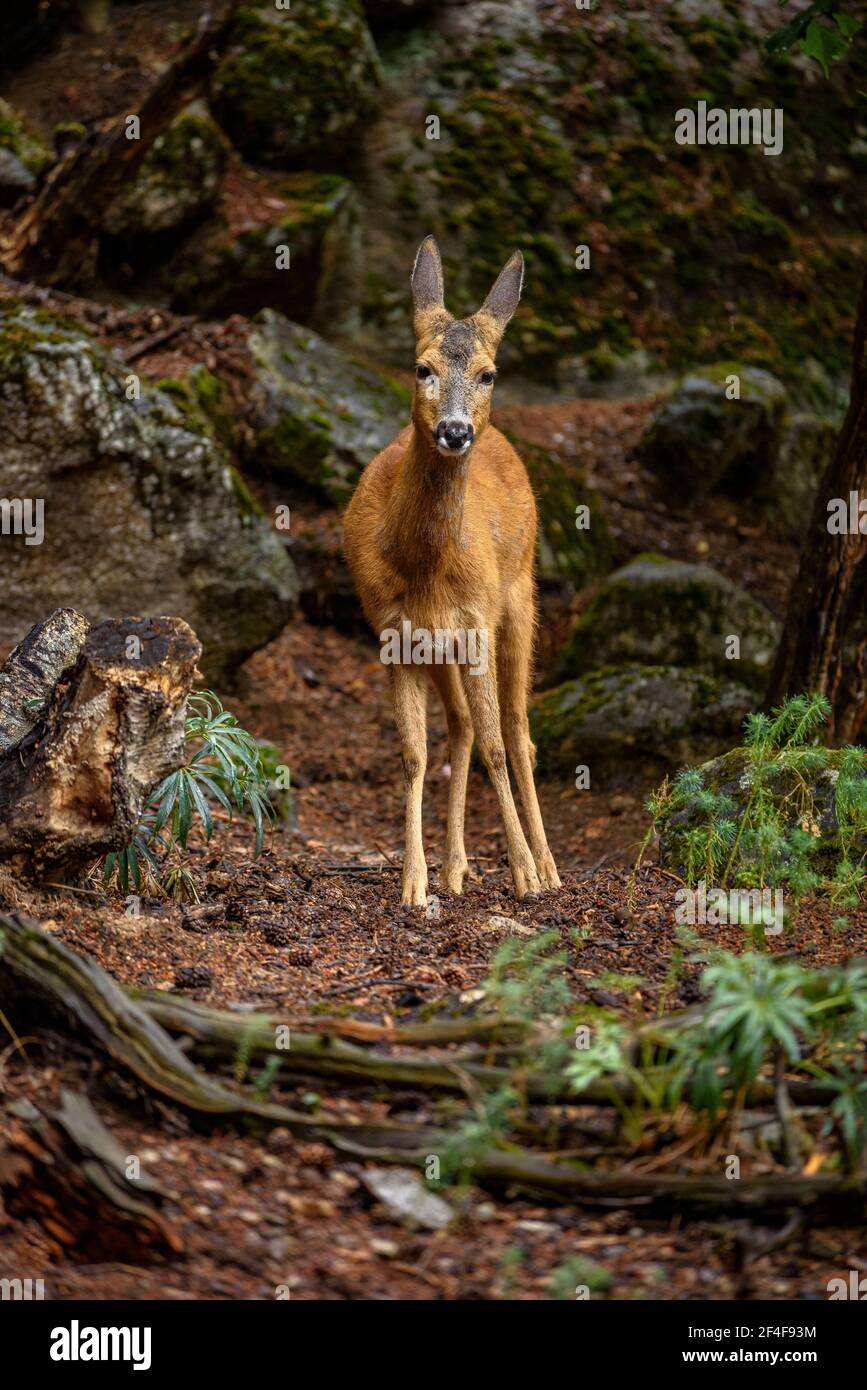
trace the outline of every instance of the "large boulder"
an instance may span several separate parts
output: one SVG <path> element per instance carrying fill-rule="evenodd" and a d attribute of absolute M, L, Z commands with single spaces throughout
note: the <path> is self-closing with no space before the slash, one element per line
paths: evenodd
<path fill-rule="evenodd" d="M 250 465 L 297 481 L 337 505 L 346 504 L 365 465 L 393 439 L 409 419 L 410 393 L 395 382 L 355 362 L 312 331 L 271 310 L 264 310 L 257 318 L 247 343 L 255 364 L 255 380 L 248 419 L 253 432 Z"/>
<path fill-rule="evenodd" d="M 575 767 L 588 766 L 591 785 L 636 782 L 674 770 L 684 762 L 711 755 L 731 744 L 745 717 L 756 704 L 754 695 L 744 687 L 703 673 L 672 666 L 627 666 L 602 668 L 538 696 L 531 708 L 531 731 L 537 747 L 539 772 L 573 780 Z"/>
<path fill-rule="evenodd" d="M 205 648 L 204 671 L 213 682 L 223 679 L 250 653 L 270 640 L 290 617 L 298 591 L 294 570 L 275 533 L 253 503 L 226 455 L 206 429 L 202 416 L 186 413 L 169 394 L 139 383 L 122 361 L 96 344 L 79 326 L 12 303 L 0 309 L 0 412 L 2 416 L 3 560 L 0 647 L 10 647 L 29 626 L 57 608 L 73 607 L 92 620 L 116 613 L 171 614 L 184 618 L 198 634 Z"/>
<path fill-rule="evenodd" d="M 650 554 L 638 557 L 606 579 L 579 620 L 552 671 L 551 683 L 574 678 L 599 667 L 640 662 L 688 667 L 736 680 L 761 692 L 766 687 L 779 639 L 780 623 L 745 591 L 709 567 Z M 739 656 L 726 655 L 729 638 L 738 637 Z"/>
<path fill-rule="evenodd" d="M 263 176 L 234 162 L 227 173 L 215 213 L 193 233 L 161 273 L 160 279 L 177 310 L 217 316 L 239 313 L 251 315 L 266 307 L 273 307 L 296 319 L 336 327 L 352 309 L 357 268 L 356 212 L 350 183 L 338 175 L 307 173 Z"/>
<path fill-rule="evenodd" d="M 254 162 L 286 168 L 345 164 L 361 121 L 373 111 L 380 68 L 373 41 L 358 0 L 308 0 L 296 10 L 277 9 L 272 0 L 254 0 L 240 10 L 227 53 L 215 75 L 214 92 L 217 113 L 234 144 Z"/>
<path fill-rule="evenodd" d="M 155 139 L 135 177 L 121 198 L 111 206 L 103 220 L 103 229 L 107 234 L 133 246 L 166 233 L 174 232 L 201 219 L 215 203 L 228 156 L 228 142 L 202 102 L 196 102 L 181 112 L 164 133 Z"/>
<path fill-rule="evenodd" d="M 783 433 L 787 399 L 785 387 L 767 371 L 733 362 L 694 370 L 683 378 L 648 426 L 637 450 L 641 460 L 684 502 L 698 500 L 717 489 L 752 495 L 763 487 L 775 464 Z"/>

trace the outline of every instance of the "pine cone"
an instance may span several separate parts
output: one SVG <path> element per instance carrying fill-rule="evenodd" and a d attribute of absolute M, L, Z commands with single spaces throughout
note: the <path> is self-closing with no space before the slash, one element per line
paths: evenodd
<path fill-rule="evenodd" d="M 292 937 L 288 924 L 281 920 L 270 920 L 262 924 L 262 934 L 264 939 L 268 944 L 278 947 L 291 945 Z"/>
<path fill-rule="evenodd" d="M 211 969 L 202 965 L 194 965 L 178 968 L 175 977 L 175 987 L 182 990 L 187 989 L 200 989 L 209 988 L 213 982 L 213 973 Z"/>

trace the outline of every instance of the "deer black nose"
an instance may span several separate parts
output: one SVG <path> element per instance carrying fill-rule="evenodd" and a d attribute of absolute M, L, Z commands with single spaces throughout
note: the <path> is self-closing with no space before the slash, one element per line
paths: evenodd
<path fill-rule="evenodd" d="M 472 424 L 468 422 L 456 420 L 441 421 L 436 428 L 436 436 L 437 442 L 450 450 L 458 451 L 473 441 L 474 431 Z"/>

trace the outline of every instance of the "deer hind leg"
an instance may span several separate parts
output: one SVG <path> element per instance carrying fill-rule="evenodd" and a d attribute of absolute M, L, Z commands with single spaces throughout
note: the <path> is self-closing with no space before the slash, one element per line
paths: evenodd
<path fill-rule="evenodd" d="M 445 854 L 441 874 L 441 882 L 446 891 L 456 894 L 462 894 L 468 868 L 464 840 L 464 824 L 467 784 L 473 740 L 473 724 L 457 667 L 451 664 L 430 667 L 431 678 L 438 691 L 445 710 L 448 728 L 450 776 Z"/>
<path fill-rule="evenodd" d="M 396 665 L 390 667 L 394 713 L 401 746 L 406 799 L 405 824 L 405 846 L 402 881 L 402 904 L 412 906 L 424 906 L 427 898 L 427 874 L 422 835 L 422 796 L 427 757 L 426 712 L 427 682 L 424 667 Z"/>
<path fill-rule="evenodd" d="M 495 645 L 490 632 L 487 670 L 483 672 L 480 666 L 459 668 L 481 754 L 497 796 L 507 842 L 507 851 L 517 897 L 522 898 L 528 893 L 539 891 L 540 885 L 538 874 L 517 814 L 510 785 L 501 726 L 497 686 Z"/>
<path fill-rule="evenodd" d="M 529 584 L 522 587 L 518 596 L 506 610 L 498 635 L 498 681 L 503 739 L 518 787 L 527 823 L 529 843 L 542 889 L 558 889 L 561 885 L 554 860 L 548 846 L 534 782 L 535 748 L 530 737 L 527 704 L 530 685 L 534 622 L 532 591 Z"/>

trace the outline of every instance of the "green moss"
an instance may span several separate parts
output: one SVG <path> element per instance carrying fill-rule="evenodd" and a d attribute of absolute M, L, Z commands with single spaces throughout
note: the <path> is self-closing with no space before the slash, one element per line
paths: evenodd
<path fill-rule="evenodd" d="M 639 21 L 626 6 L 615 6 L 605 24 L 587 16 L 542 35 L 478 36 L 456 59 L 429 29 L 388 40 L 388 70 L 397 74 L 390 149 L 391 207 L 408 240 L 429 229 L 440 237 L 452 309 L 460 315 L 475 310 L 511 245 L 521 245 L 527 264 L 527 291 L 502 350 L 541 370 L 575 356 L 592 379 L 605 380 L 640 344 L 655 367 L 674 370 L 730 357 L 768 369 L 789 383 L 809 383 L 806 358 L 818 358 L 840 381 L 848 377 L 853 312 L 867 241 L 867 141 L 859 136 L 867 77 L 867 43 L 855 46 L 830 80 L 811 83 L 786 60 L 765 59 L 751 12 L 742 3 L 718 14 L 685 18 L 672 7 L 652 7 Z M 674 138 L 675 112 L 701 98 L 722 107 L 783 107 L 786 149 L 780 159 L 751 148 L 677 146 Z M 372 325 L 390 333 L 403 307 L 403 290 L 365 270 L 365 310 Z M 426 92 L 424 112 L 441 118 L 441 140 L 428 143 L 406 90 Z M 591 268 L 577 272 L 575 246 L 591 245 Z M 827 166 L 835 168 L 835 197 L 828 197 Z"/>
<path fill-rule="evenodd" d="M 53 161 L 53 155 L 37 135 L 27 128 L 22 120 L 8 103 L 0 98 L 0 147 L 7 149 L 19 159 L 32 174 L 37 174 Z"/>
<path fill-rule="evenodd" d="M 292 12 L 275 11 L 270 3 L 243 6 L 239 12 L 228 52 L 215 77 L 220 116 L 233 141 L 254 160 L 277 163 L 293 158 L 310 162 L 311 156 L 343 163 L 347 156 L 347 139 L 372 108 L 380 69 L 375 49 L 358 0 L 307 0 L 302 23 Z"/>
<path fill-rule="evenodd" d="M 599 500 L 588 487 L 580 469 L 565 464 L 555 455 L 509 432 L 503 431 L 524 461 L 537 501 L 540 526 L 539 574 L 543 581 L 568 582 L 579 588 L 609 572 L 612 561 L 612 540 Z M 588 506 L 590 525 L 585 530 L 576 527 L 576 511 L 579 506 Z"/>

